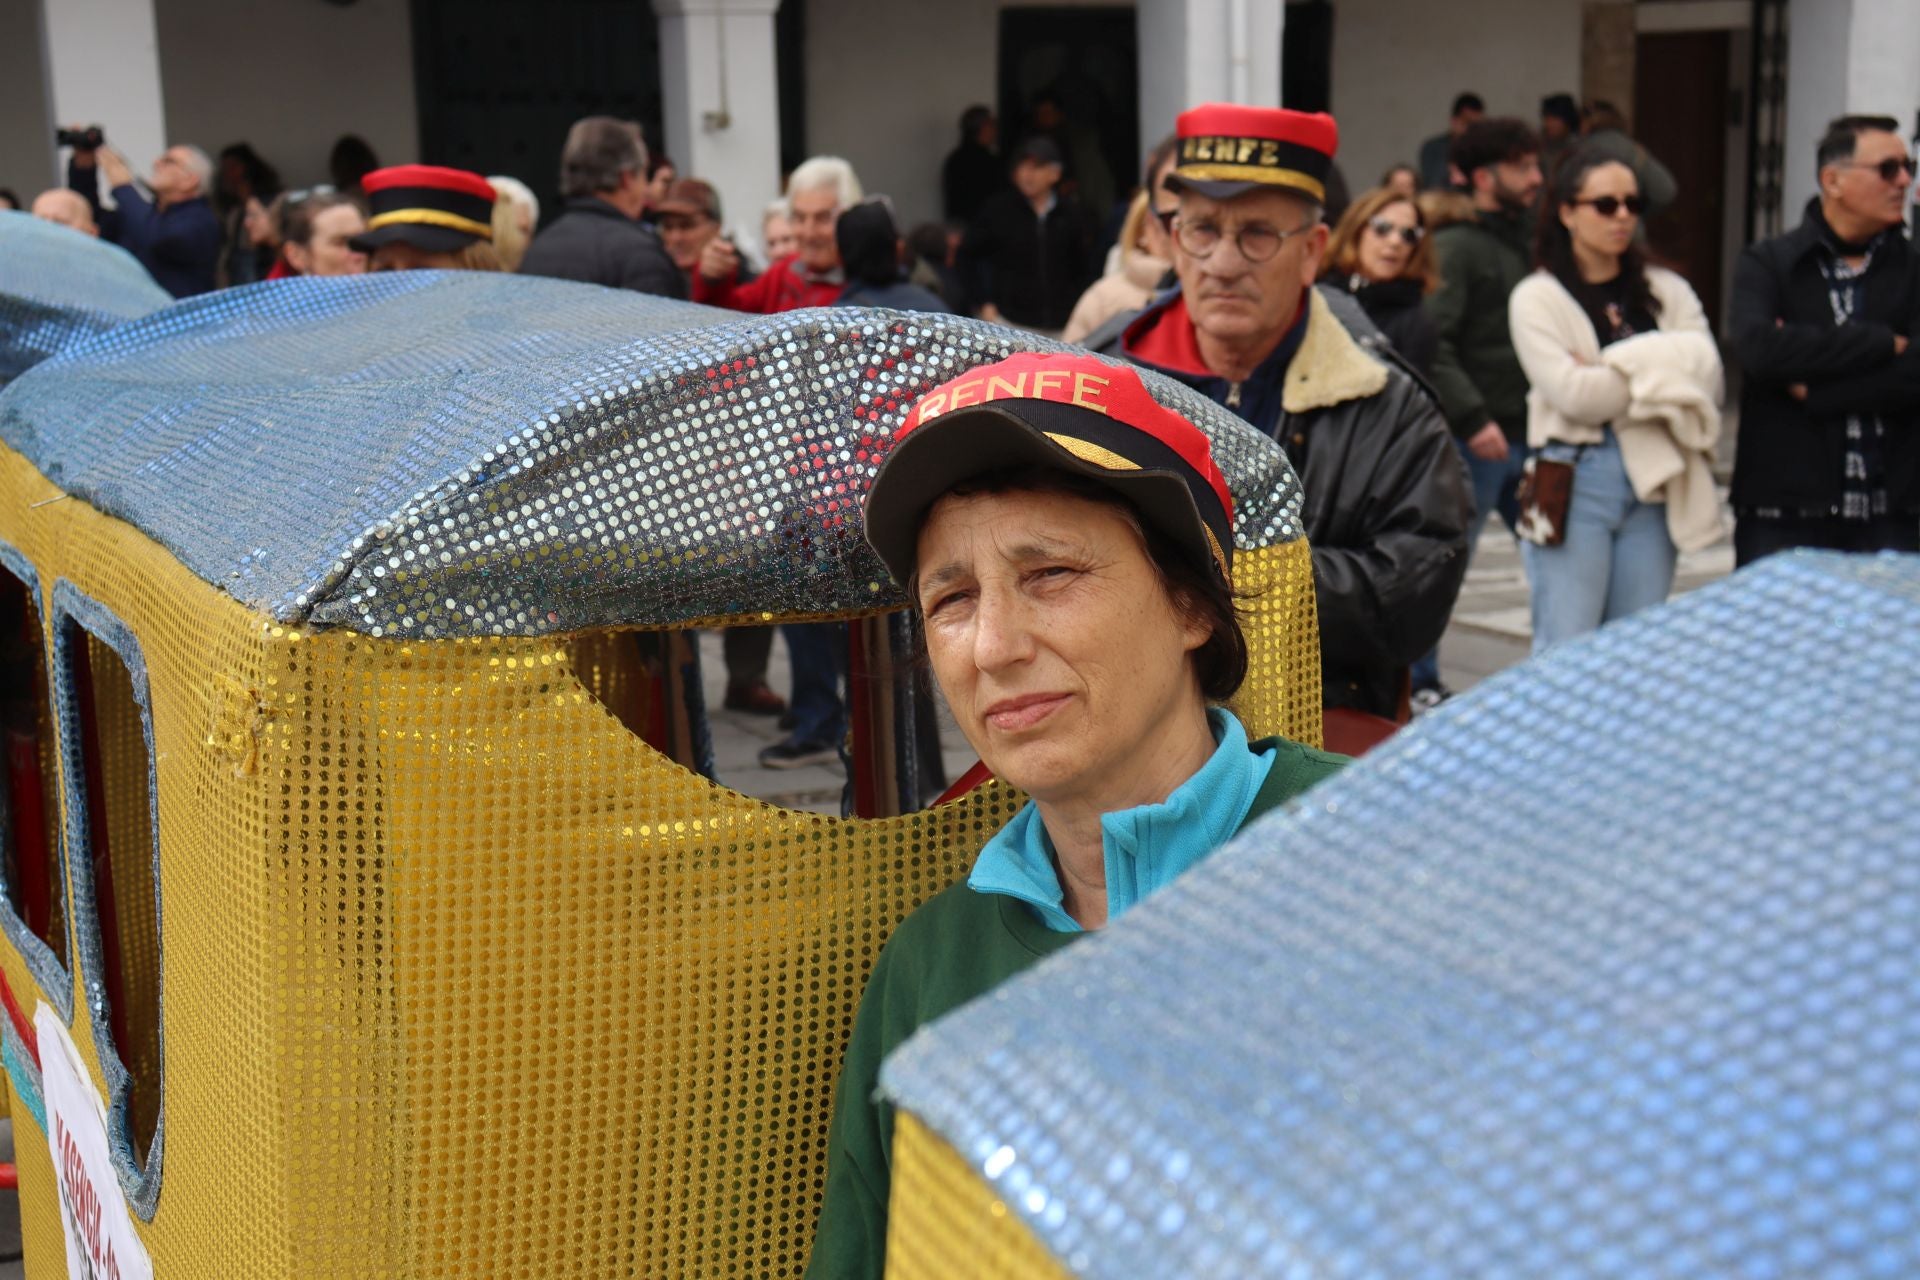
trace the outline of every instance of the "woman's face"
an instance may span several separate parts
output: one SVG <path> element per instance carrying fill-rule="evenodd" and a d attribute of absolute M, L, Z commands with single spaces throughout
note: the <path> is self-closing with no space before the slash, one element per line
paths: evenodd
<path fill-rule="evenodd" d="M 766 219 L 763 228 L 768 260 L 772 262 L 796 253 L 797 243 L 792 223 L 784 217 L 774 216 Z"/>
<path fill-rule="evenodd" d="M 1149 216 L 1142 226 L 1141 238 L 1145 249 L 1152 256 L 1171 263 L 1174 255 L 1174 248 L 1170 234 L 1167 229 L 1167 219 L 1178 210 L 1178 196 L 1164 188 L 1164 180 L 1174 167 L 1174 157 L 1170 157 L 1155 173 L 1149 195 Z"/>
<path fill-rule="evenodd" d="M 1180 617 L 1132 524 L 1113 506 L 1062 493 L 1007 492 L 942 498 L 931 510 L 919 536 L 917 593 L 933 672 L 968 742 L 995 774 L 1046 804 L 1123 788 L 1127 776 L 1153 770 L 1153 744 L 1167 726 L 1205 711 L 1190 655 L 1209 638 L 1207 626 Z"/>
<path fill-rule="evenodd" d="M 1569 232 L 1577 253 L 1584 251 L 1587 255 L 1618 258 L 1631 246 L 1639 225 L 1638 214 L 1626 206 L 1629 197 L 1638 205 L 1638 182 L 1631 168 L 1619 162 L 1608 162 L 1597 166 L 1586 174 L 1576 195 L 1576 203 L 1562 206 L 1559 216 Z"/>
<path fill-rule="evenodd" d="M 1371 282 L 1378 283 L 1397 279 L 1406 269 L 1414 253 L 1422 233 L 1416 208 L 1410 201 L 1400 200 L 1384 206 L 1362 227 L 1356 251 L 1359 272 Z"/>
<path fill-rule="evenodd" d="M 289 261 L 300 274 L 325 277 L 365 273 L 368 269 L 368 256 L 351 248 L 350 239 L 365 232 L 365 223 L 358 209 L 350 205 L 339 205 L 324 210 L 313 218 L 311 241 L 305 246 L 290 242 L 285 248 Z"/>

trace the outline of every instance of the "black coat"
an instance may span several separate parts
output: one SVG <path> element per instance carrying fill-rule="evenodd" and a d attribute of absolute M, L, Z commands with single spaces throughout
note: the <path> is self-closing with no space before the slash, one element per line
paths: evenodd
<path fill-rule="evenodd" d="M 1920 258 L 1896 229 L 1874 251 L 1853 322 L 1837 326 L 1819 259 L 1834 239 L 1815 200 L 1796 231 L 1749 246 L 1737 261 L 1726 335 L 1744 371 L 1732 499 L 1737 508 L 1771 508 L 1798 514 L 1840 512 L 1848 414 L 1877 413 L 1885 424 L 1884 481 L 1893 511 L 1920 512 L 1920 345 L 1895 355 L 1895 334 L 1920 339 Z M 1789 394 L 1794 383 L 1808 388 L 1804 403 Z"/>
<path fill-rule="evenodd" d="M 520 268 L 520 274 L 575 280 L 679 299 L 688 298 L 688 280 L 675 266 L 654 231 L 597 198 L 570 199 L 562 216 L 533 239 Z"/>
<path fill-rule="evenodd" d="M 1260 404 L 1252 424 L 1277 439 L 1299 476 L 1304 493 L 1303 523 L 1312 551 L 1322 653 L 1324 704 L 1393 717 L 1397 710 L 1407 667 L 1436 644 L 1444 632 L 1467 567 L 1467 536 L 1473 509 L 1468 476 L 1433 396 L 1395 356 L 1351 299 L 1332 291 L 1314 290 L 1306 328 L 1285 372 L 1282 396 L 1242 397 L 1242 405 Z M 1224 379 L 1191 369 L 1173 368 L 1142 358 L 1131 345 L 1149 323 L 1177 301 L 1177 293 L 1106 325 L 1086 340 L 1088 348 L 1157 369 L 1224 405 L 1232 391 Z"/>
<path fill-rule="evenodd" d="M 1351 295 L 1400 356 L 1425 378 L 1431 380 L 1439 343 L 1438 331 L 1424 305 L 1424 290 L 1418 281 L 1404 278 L 1372 284 L 1356 274 L 1345 277 L 1328 277 L 1326 286 Z"/>
<path fill-rule="evenodd" d="M 975 141 L 970 140 L 959 144 L 944 160 L 942 175 L 943 200 L 945 216 L 949 224 L 963 226 L 971 222 L 987 199 L 1008 187 L 1006 166 L 999 154 Z"/>
<path fill-rule="evenodd" d="M 1098 276 L 1097 229 L 1076 200 L 1061 195 L 1043 219 L 1017 190 L 1004 190 L 988 200 L 968 230 L 960 250 L 961 271 L 975 293 L 973 306 L 991 301 L 1009 322 L 1054 331 L 1064 328 L 1082 292 Z"/>

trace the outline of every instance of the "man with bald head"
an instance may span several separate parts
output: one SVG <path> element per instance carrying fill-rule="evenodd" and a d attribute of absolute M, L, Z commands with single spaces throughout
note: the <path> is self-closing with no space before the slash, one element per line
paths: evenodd
<path fill-rule="evenodd" d="M 30 213 L 35 217 L 71 228 L 90 236 L 99 236 L 99 230 L 91 207 L 83 196 L 69 188 L 52 188 L 38 195 L 32 203 Z"/>
<path fill-rule="evenodd" d="M 69 187 L 86 200 L 103 236 L 127 249 L 171 295 L 179 299 L 215 289 L 215 273 L 222 241 L 222 227 L 206 197 L 213 166 L 205 153 L 196 147 L 176 143 L 155 159 L 143 192 L 123 158 L 109 147 L 74 148 L 68 169 Z M 108 212 L 100 208 L 99 175 L 104 174 L 118 208 Z"/>

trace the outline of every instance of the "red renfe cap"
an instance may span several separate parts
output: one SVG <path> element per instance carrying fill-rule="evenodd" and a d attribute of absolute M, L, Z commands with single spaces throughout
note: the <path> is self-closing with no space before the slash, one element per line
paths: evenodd
<path fill-rule="evenodd" d="M 1226 480 L 1214 462 L 1208 438 L 1196 425 L 1154 400 L 1135 370 L 1088 355 L 1021 354 L 969 371 L 930 391 L 912 407 L 866 496 L 866 535 L 898 584 L 906 584 L 914 572 L 920 526 L 934 501 L 962 482 L 982 474 L 1024 464 L 1056 468 L 1097 479 L 1126 496 L 1155 527 L 1231 583 L 1233 503 Z"/>
<path fill-rule="evenodd" d="M 1166 184 L 1172 190 L 1188 189 L 1216 200 L 1227 200 L 1257 188 L 1278 188 L 1303 195 L 1318 203 L 1325 203 L 1327 180 L 1338 144 L 1338 125 L 1330 114 L 1216 103 L 1194 107 L 1177 117 L 1177 162 Z"/>
<path fill-rule="evenodd" d="M 483 176 L 467 171 L 431 165 L 403 165 L 374 170 L 365 176 L 362 184 L 371 209 L 366 231 L 349 242 L 356 251 L 369 252 L 386 242 L 401 241 L 427 252 L 455 252 L 479 240 L 492 240 L 491 216 L 496 193 Z"/>

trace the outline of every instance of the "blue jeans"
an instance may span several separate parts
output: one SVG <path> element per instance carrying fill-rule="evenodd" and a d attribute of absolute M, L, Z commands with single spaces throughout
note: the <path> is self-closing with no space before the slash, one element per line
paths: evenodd
<path fill-rule="evenodd" d="M 839 622 L 781 624 L 781 631 L 788 647 L 792 680 L 790 707 L 795 722 L 787 740 L 799 744 L 827 743 L 838 748 L 845 734 L 846 713 L 840 687 L 847 663 L 847 624 Z"/>
<path fill-rule="evenodd" d="M 1510 442 L 1508 458 L 1501 461 L 1486 461 L 1472 454 L 1462 439 L 1455 437 L 1454 444 L 1469 469 L 1475 513 L 1469 531 L 1468 559 L 1470 564 L 1489 512 L 1498 511 L 1510 531 L 1518 521 L 1515 494 L 1525 455 L 1523 446 Z M 1437 687 L 1440 683 L 1437 646 L 1412 664 L 1410 674 L 1412 687 L 1416 689 Z"/>
<path fill-rule="evenodd" d="M 1579 450 L 1564 542 L 1556 548 L 1522 542 L 1523 559 L 1530 587 L 1534 653 L 1666 600 L 1674 579 L 1677 552 L 1668 531 L 1666 505 L 1641 503 L 1634 495 L 1614 434 L 1608 429 L 1603 443 Z M 1567 460 L 1576 452 L 1571 446 L 1548 445 L 1540 456 Z"/>

